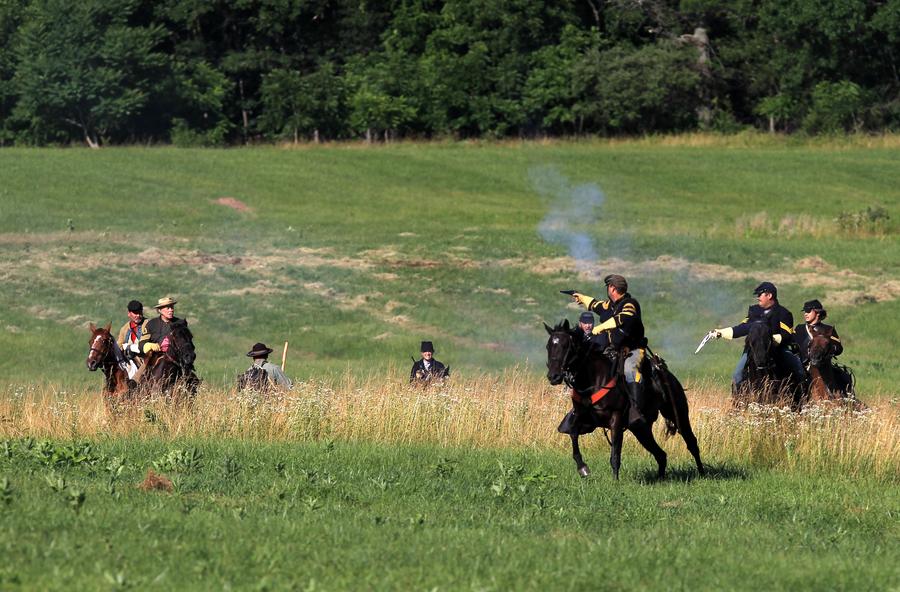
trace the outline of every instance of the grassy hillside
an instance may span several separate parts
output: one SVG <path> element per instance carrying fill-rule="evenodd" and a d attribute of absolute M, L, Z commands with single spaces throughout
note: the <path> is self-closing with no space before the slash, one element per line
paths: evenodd
<path fill-rule="evenodd" d="M 686 378 L 713 378 L 725 385 L 740 351 L 738 343 L 713 343 L 696 357 L 691 352 L 707 329 L 743 319 L 754 285 L 767 278 L 778 283 L 781 299 L 799 321 L 802 301 L 821 298 L 845 341 L 844 361 L 855 367 L 863 396 L 893 391 L 900 372 L 885 347 L 900 330 L 899 152 L 891 146 L 804 145 L 759 141 L 745 146 L 710 140 L 676 145 L 664 142 L 479 145 L 400 145 L 368 149 L 356 146 L 285 149 L 183 150 L 168 148 L 99 150 L 0 150 L 0 379 L 7 383 L 37 380 L 74 387 L 99 383 L 99 376 L 86 372 L 87 322 L 122 324 L 126 301 L 136 297 L 149 306 L 166 293 L 178 297 L 177 315 L 188 317 L 196 335 L 199 373 L 211 384 L 230 383 L 247 362 L 243 352 L 260 339 L 277 349 L 289 339 L 288 373 L 297 377 L 345 373 L 380 373 L 407 366 L 421 339 L 434 340 L 439 358 L 461 376 L 526 364 L 538 373 L 544 365 L 542 323 L 578 315 L 557 290 L 571 287 L 600 296 L 605 273 L 623 272 L 643 306 L 651 344 Z M 847 216 L 881 206 L 891 219 L 876 215 Z"/>
<path fill-rule="evenodd" d="M 0 587 L 6 590 L 137 589 L 355 590 L 364 589 L 517 590 L 635 589 L 640 590 L 793 590 L 852 589 L 891 590 L 898 584 L 898 488 L 887 482 L 834 475 L 826 479 L 806 473 L 788 474 L 727 464 L 715 465 L 706 479 L 695 479 L 689 466 L 673 466 L 674 479 L 656 482 L 648 457 L 628 463 L 618 484 L 600 465 L 592 479 L 578 480 L 569 459 L 548 451 L 504 451 L 340 443 L 268 444 L 216 441 L 107 440 L 92 444 L 21 439 L 1 442 L 0 512 L 4 517 L 0 531 Z M 171 478 L 174 492 L 138 488 L 150 468 Z"/>

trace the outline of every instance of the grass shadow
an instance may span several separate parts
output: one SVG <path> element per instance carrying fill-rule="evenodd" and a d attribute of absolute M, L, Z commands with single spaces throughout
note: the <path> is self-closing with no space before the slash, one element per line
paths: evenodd
<path fill-rule="evenodd" d="M 749 480 L 750 472 L 743 468 L 724 465 L 705 465 L 706 474 L 701 476 L 692 463 L 677 467 L 668 467 L 665 478 L 658 478 L 656 469 L 648 469 L 641 472 L 637 478 L 638 483 L 647 484 L 678 481 L 683 482 L 691 482 L 698 479 L 727 481 L 736 480 Z"/>

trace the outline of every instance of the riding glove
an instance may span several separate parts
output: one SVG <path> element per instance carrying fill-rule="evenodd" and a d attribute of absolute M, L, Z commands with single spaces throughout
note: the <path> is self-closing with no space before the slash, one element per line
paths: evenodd
<path fill-rule="evenodd" d="M 147 354 L 152 351 L 160 351 L 160 345 L 152 342 L 148 342 L 144 345 L 143 350 L 144 354 Z"/>
<path fill-rule="evenodd" d="M 594 300 L 592 297 L 582 294 L 576 292 L 572 296 L 576 301 L 587 309 L 589 309 Z"/>

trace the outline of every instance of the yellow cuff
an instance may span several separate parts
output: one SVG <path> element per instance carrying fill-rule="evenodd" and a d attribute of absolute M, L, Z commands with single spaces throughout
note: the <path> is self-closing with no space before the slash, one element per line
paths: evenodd
<path fill-rule="evenodd" d="M 733 332 L 733 328 L 729 327 L 728 328 L 716 329 L 716 331 L 721 337 L 725 339 L 730 340 L 734 338 Z"/>
<path fill-rule="evenodd" d="M 593 334 L 599 334 L 605 331 L 615 329 L 616 327 L 616 323 L 615 318 L 610 318 L 599 325 L 595 326 L 592 331 Z"/>
<path fill-rule="evenodd" d="M 577 302 L 583 306 L 588 310 L 595 299 L 587 295 L 581 294 L 577 292 L 573 295 Z"/>
<path fill-rule="evenodd" d="M 160 351 L 160 347 L 158 343 L 148 342 L 143 346 L 143 350 L 144 354 L 147 354 L 151 351 Z"/>

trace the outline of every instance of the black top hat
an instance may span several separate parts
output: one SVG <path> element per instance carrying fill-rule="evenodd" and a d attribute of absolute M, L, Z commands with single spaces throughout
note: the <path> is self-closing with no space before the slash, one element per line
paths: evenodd
<path fill-rule="evenodd" d="M 771 293 L 773 297 L 777 297 L 777 289 L 773 283 L 769 282 L 761 282 L 755 289 L 753 293 L 757 296 L 763 293 Z"/>
<path fill-rule="evenodd" d="M 271 353 L 275 350 L 267 347 L 264 343 L 258 342 L 252 347 L 251 351 L 246 354 L 248 357 L 261 358 L 267 357 Z"/>
<path fill-rule="evenodd" d="M 594 314 L 588 311 L 584 311 L 586 312 L 582 312 L 578 320 L 583 323 L 594 323 Z"/>
<path fill-rule="evenodd" d="M 434 353 L 434 349 L 433 345 L 431 341 L 422 341 L 421 343 L 420 352 L 429 352 Z"/>
<path fill-rule="evenodd" d="M 141 302 L 136 300 L 131 300 L 127 306 L 127 311 L 134 313 L 143 313 L 143 306 Z"/>

